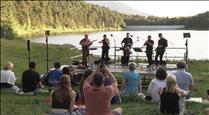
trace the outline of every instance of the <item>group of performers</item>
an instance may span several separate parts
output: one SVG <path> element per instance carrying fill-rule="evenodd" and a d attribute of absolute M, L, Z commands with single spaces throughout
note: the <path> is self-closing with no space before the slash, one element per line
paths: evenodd
<path fill-rule="evenodd" d="M 158 40 L 158 44 L 156 50 L 155 48 L 156 53 L 155 57 L 155 61 L 152 60 L 153 50 L 154 41 L 152 40 L 150 35 L 147 36 L 147 40 L 145 42 L 142 47 L 146 46 L 146 54 L 149 65 L 149 66 L 153 64 L 157 65 L 160 64 L 164 64 L 163 61 L 163 57 L 166 47 L 168 46 L 167 41 L 163 36 L 162 33 L 159 33 L 158 35 L 160 39 Z M 131 52 L 131 47 L 132 49 L 133 43 L 131 36 L 130 38 L 130 33 L 126 33 L 126 37 L 122 40 L 121 45 L 121 50 L 123 50 L 123 55 L 121 60 L 121 64 L 124 65 L 128 65 Z M 80 40 L 80 44 L 82 47 L 82 53 L 83 51 L 82 60 L 82 64 L 87 67 L 87 61 L 89 53 L 89 48 L 93 43 L 95 41 L 90 41 L 88 38 L 88 37 L 87 33 L 81 41 Z M 104 33 L 103 38 L 99 43 L 102 43 L 102 55 L 101 59 L 104 60 L 109 61 L 109 55 L 110 44 L 110 40 L 108 39 L 106 33 L 105 35 Z M 160 61 L 158 61 L 158 57 L 160 57 Z"/>

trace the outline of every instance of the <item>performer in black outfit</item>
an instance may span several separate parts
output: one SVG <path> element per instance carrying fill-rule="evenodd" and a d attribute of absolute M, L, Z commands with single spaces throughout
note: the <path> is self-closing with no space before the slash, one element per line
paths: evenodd
<path fill-rule="evenodd" d="M 159 33 L 159 37 L 160 39 L 158 41 L 158 45 L 156 49 L 156 53 L 155 60 L 157 66 L 158 64 L 158 56 L 160 56 L 160 64 L 162 64 L 162 60 L 165 50 L 166 47 L 168 46 L 167 41 L 162 35 L 162 33 Z"/>
<path fill-rule="evenodd" d="M 125 38 L 122 40 L 121 44 L 123 48 L 124 52 L 123 50 L 124 54 L 123 58 L 125 60 L 121 62 L 124 62 L 121 64 L 128 65 L 129 61 L 129 59 L 131 52 L 131 47 L 133 44 L 132 38 L 128 37 L 130 36 L 130 33 L 127 33 Z"/>
<path fill-rule="evenodd" d="M 102 58 L 101 59 L 106 61 L 107 63 L 109 60 L 109 56 L 108 55 L 110 47 L 109 46 L 110 42 L 109 39 L 108 39 L 106 34 L 103 35 L 103 40 L 98 43 L 102 43 L 103 44 L 102 49 Z"/>
<path fill-rule="evenodd" d="M 153 48 L 154 42 L 155 41 L 151 40 L 151 36 L 149 35 L 148 34 L 147 40 L 144 44 L 143 46 L 147 45 L 146 46 L 146 53 L 149 65 L 149 68 L 151 64 L 152 66 L 152 58 Z"/>

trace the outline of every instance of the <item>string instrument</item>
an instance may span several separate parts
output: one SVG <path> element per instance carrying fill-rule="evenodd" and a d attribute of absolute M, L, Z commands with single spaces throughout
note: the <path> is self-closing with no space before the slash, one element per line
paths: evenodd
<path fill-rule="evenodd" d="M 93 41 L 84 42 L 86 43 L 82 44 L 83 47 L 87 47 L 93 44 L 93 42 L 98 41 L 96 40 L 91 40 Z"/>

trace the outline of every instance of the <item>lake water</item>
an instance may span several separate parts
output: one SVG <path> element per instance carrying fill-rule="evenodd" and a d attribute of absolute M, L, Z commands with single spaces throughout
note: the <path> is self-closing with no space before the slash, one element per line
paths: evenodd
<path fill-rule="evenodd" d="M 127 32 L 134 36 L 132 38 L 134 43 L 133 47 L 142 47 L 143 44 L 147 38 L 148 34 L 152 36 L 152 40 L 154 40 L 154 47 L 158 46 L 157 45 L 158 37 L 158 33 L 162 33 L 164 37 L 168 40 L 168 47 L 174 48 L 175 47 L 185 48 L 185 43 L 186 39 L 184 38 L 183 37 L 183 33 L 190 33 L 191 37 L 192 38 L 188 38 L 188 45 L 189 51 L 188 58 L 191 59 L 209 59 L 209 31 L 207 30 L 203 31 L 191 30 L 153 30 L 149 31 L 120 31 L 94 32 L 88 33 L 89 35 L 89 39 L 92 40 L 98 40 L 90 47 L 101 47 L 96 50 L 91 50 L 90 54 L 91 53 L 94 55 L 101 55 L 101 48 L 102 44 L 97 43 L 103 39 L 103 34 L 106 34 L 110 40 L 110 46 L 112 47 L 116 46 L 120 47 L 122 39 L 125 37 Z M 49 36 L 48 40 L 49 44 L 71 44 L 75 46 L 79 49 L 81 49 L 81 46 L 79 45 L 79 41 L 84 38 L 84 34 L 82 33 L 78 33 L 74 34 L 70 34 L 56 35 Z M 170 56 L 184 56 L 185 50 L 169 49 L 168 48 L 165 54 L 165 55 L 169 57 Z M 45 43 L 45 37 L 34 37 L 33 39 L 32 37 L 32 42 L 41 43 Z M 134 52 L 130 55 L 135 56 L 145 56 L 145 52 L 139 52 L 131 51 Z M 114 55 L 114 48 L 110 48 L 110 55 Z M 117 55 L 121 55 L 123 51 L 117 51 Z M 111 34 L 113 35 L 111 38 Z M 146 49 L 142 49 L 143 51 Z"/>

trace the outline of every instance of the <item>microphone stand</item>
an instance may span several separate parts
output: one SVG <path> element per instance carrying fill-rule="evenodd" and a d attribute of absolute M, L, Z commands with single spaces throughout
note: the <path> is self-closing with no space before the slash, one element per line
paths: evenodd
<path fill-rule="evenodd" d="M 48 42 L 49 30 L 47 30 L 45 31 L 46 41 L 46 56 L 47 66 L 46 70 L 47 68 L 47 74 L 48 72 Z"/>
<path fill-rule="evenodd" d="M 112 37 L 114 41 L 114 60 L 116 64 L 116 41 L 114 37 L 113 36 L 113 34 L 109 35 Z"/>

